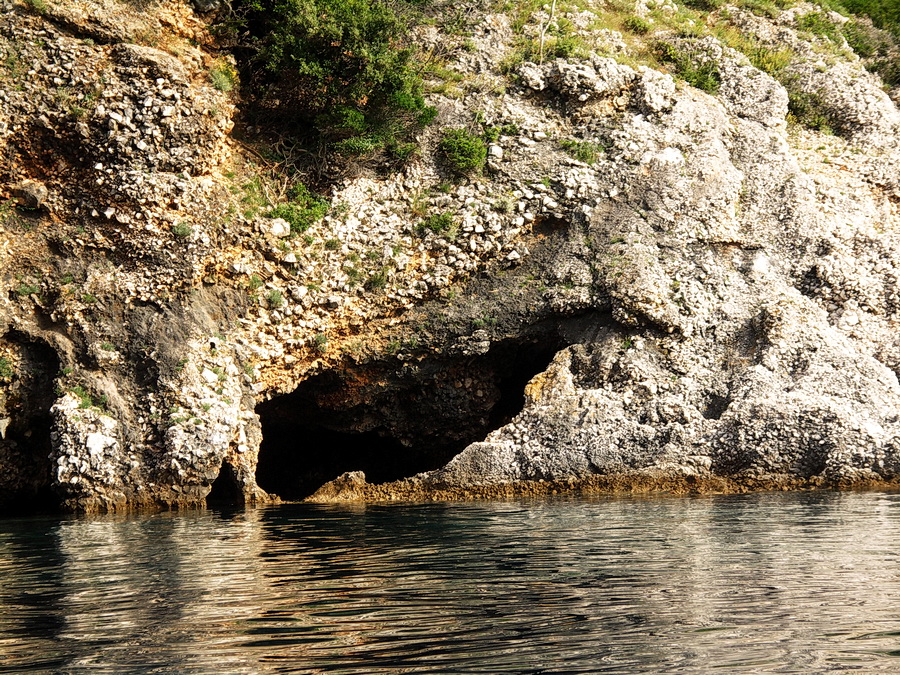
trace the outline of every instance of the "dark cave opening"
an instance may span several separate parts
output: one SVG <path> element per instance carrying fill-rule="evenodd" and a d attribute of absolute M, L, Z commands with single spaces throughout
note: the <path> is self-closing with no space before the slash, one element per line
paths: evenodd
<path fill-rule="evenodd" d="M 225 505 L 240 503 L 243 499 L 243 493 L 233 466 L 227 460 L 223 460 L 220 470 L 218 475 L 212 484 L 206 500 L 208 506 Z"/>
<path fill-rule="evenodd" d="M 52 424 L 51 407 L 55 401 L 54 380 L 61 367 L 57 353 L 47 344 L 18 331 L 13 330 L 0 337 L 0 343 L 17 354 L 14 364 L 6 365 L 10 372 L 6 373 L 0 417 L 4 423 L 0 439 L 0 463 L 5 467 L 0 480 L 0 512 L 7 514 L 23 512 L 52 512 L 59 506 L 59 496 L 52 490 L 53 472 L 51 434 Z"/>
<path fill-rule="evenodd" d="M 509 340 L 495 343 L 486 355 L 420 362 L 412 366 L 381 363 L 327 372 L 303 382 L 296 391 L 257 405 L 263 436 L 255 477 L 260 488 L 289 500 L 306 498 L 325 483 L 348 471 L 362 470 L 370 483 L 385 483 L 439 468 L 471 443 L 481 440 L 491 431 L 509 422 L 524 406 L 524 388 L 528 381 L 546 368 L 555 354 L 567 344 L 556 332 L 531 341 Z"/>

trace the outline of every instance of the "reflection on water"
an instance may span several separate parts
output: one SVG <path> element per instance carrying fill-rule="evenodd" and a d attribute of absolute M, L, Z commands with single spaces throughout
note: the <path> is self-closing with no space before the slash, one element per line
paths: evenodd
<path fill-rule="evenodd" d="M 0 672 L 92 673 L 463 672 L 469 673 L 726 672 L 900 672 L 900 494 L 769 494 L 737 497 L 571 500 L 343 507 L 292 505 L 255 510 L 123 517 L 0 520 Z"/>

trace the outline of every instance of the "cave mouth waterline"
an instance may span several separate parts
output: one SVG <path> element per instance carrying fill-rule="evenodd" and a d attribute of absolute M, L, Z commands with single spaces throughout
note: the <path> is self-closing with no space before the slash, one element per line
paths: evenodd
<path fill-rule="evenodd" d="M 346 471 L 363 471 L 370 483 L 385 483 L 441 467 L 470 444 L 482 440 L 491 431 L 505 424 L 524 407 L 524 387 L 532 377 L 545 370 L 556 353 L 568 344 L 557 330 L 534 339 L 497 341 L 486 355 L 470 357 L 451 357 L 408 365 L 383 362 L 327 372 L 304 381 L 296 391 L 257 405 L 263 436 L 256 472 L 257 483 L 263 490 L 287 500 L 301 500 Z"/>

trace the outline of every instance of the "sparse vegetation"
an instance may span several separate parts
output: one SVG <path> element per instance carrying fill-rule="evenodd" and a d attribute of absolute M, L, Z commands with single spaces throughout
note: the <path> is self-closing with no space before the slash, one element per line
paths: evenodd
<path fill-rule="evenodd" d="M 623 22 L 623 26 L 630 31 L 639 35 L 644 35 L 650 32 L 652 28 L 652 24 L 647 20 L 637 16 L 632 15 L 625 18 Z"/>
<path fill-rule="evenodd" d="M 238 75 L 236 71 L 230 64 L 223 62 L 219 62 L 213 66 L 209 72 L 210 82 L 214 88 L 225 93 L 230 92 L 235 88 L 238 80 Z"/>
<path fill-rule="evenodd" d="M 16 293 L 21 296 L 28 296 L 36 294 L 40 292 L 40 287 L 34 284 L 26 282 L 22 282 L 16 289 Z"/>
<path fill-rule="evenodd" d="M 101 410 L 105 410 L 108 403 L 108 397 L 105 395 L 100 395 L 95 399 L 91 393 L 84 387 L 80 385 L 74 385 L 69 391 L 78 398 L 80 399 L 78 407 L 82 409 L 98 408 Z"/>
<path fill-rule="evenodd" d="M 876 27 L 892 32 L 895 36 L 900 37 L 900 4 L 893 0 L 820 0 L 820 4 L 827 8 L 845 14 L 850 13 L 868 16 Z"/>
<path fill-rule="evenodd" d="M 324 353 L 327 349 L 328 340 L 327 336 L 323 333 L 318 333 L 313 336 L 312 341 L 312 346 L 315 351 L 320 353 Z"/>
<path fill-rule="evenodd" d="M 604 151 L 603 145 L 586 141 L 580 141 L 569 139 L 564 139 L 560 141 L 560 146 L 570 154 L 574 158 L 585 163 L 590 164 L 595 163 Z"/>
<path fill-rule="evenodd" d="M 817 95 L 793 90 L 788 88 L 789 105 L 788 122 L 798 124 L 829 134 L 834 133 L 833 121 Z"/>
<path fill-rule="evenodd" d="M 328 200 L 312 193 L 301 183 L 296 183 L 288 192 L 289 201 L 277 205 L 270 210 L 267 215 L 271 218 L 282 218 L 289 223 L 293 234 L 302 233 L 309 229 L 311 225 L 325 216 L 330 206 Z"/>
<path fill-rule="evenodd" d="M 387 284 L 389 273 L 389 268 L 385 266 L 371 274 L 365 283 L 364 287 L 368 291 L 373 291 L 383 289 Z"/>
<path fill-rule="evenodd" d="M 172 226 L 171 230 L 173 234 L 177 237 L 182 238 L 186 238 L 190 237 L 193 233 L 193 229 L 187 223 L 183 222 L 179 222 Z"/>
<path fill-rule="evenodd" d="M 447 166 L 457 174 L 466 175 L 479 172 L 485 164 L 487 153 L 487 147 L 483 139 L 465 129 L 450 129 L 445 134 L 438 147 L 440 153 Z"/>
<path fill-rule="evenodd" d="M 448 235 L 455 230 L 456 224 L 452 214 L 444 212 L 433 214 L 421 222 L 417 227 L 417 231 L 420 235 L 424 235 L 428 232 L 443 235 Z"/>
<path fill-rule="evenodd" d="M 425 104 L 419 70 L 414 61 L 415 50 L 408 36 L 412 15 L 411 4 L 400 0 L 388 3 L 377 0 L 245 0 L 243 27 L 251 37 L 247 45 L 254 51 L 249 63 L 254 90 L 266 92 L 258 103 L 273 113 L 288 127 L 302 134 L 314 128 L 316 135 L 341 153 L 358 154 L 393 145 L 418 126 L 429 123 L 437 112 Z"/>
<path fill-rule="evenodd" d="M 671 43 L 659 42 L 656 46 L 657 53 L 662 61 L 670 63 L 674 66 L 677 75 L 689 84 L 709 93 L 714 94 L 718 92 L 721 82 L 721 77 L 716 64 L 713 60 L 701 61 L 689 54 L 681 51 Z"/>
<path fill-rule="evenodd" d="M 15 373 L 12 362 L 6 357 L 0 357 L 0 380 L 5 381 L 10 381 Z"/>
<path fill-rule="evenodd" d="M 283 296 L 281 292 L 275 289 L 271 289 L 266 296 L 266 301 L 269 307 L 274 309 L 281 307 L 284 303 Z"/>
<path fill-rule="evenodd" d="M 48 9 L 48 7 L 45 0 L 25 0 L 27 6 L 32 9 L 36 13 L 42 15 L 46 13 Z"/>

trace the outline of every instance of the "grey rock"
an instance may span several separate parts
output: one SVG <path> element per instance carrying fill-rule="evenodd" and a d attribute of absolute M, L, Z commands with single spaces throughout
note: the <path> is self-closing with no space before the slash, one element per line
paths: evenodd
<path fill-rule="evenodd" d="M 26 180 L 12 186 L 11 193 L 16 198 L 19 205 L 29 209 L 37 209 L 43 206 L 49 196 L 49 192 L 46 186 L 42 182 L 31 180 Z"/>

